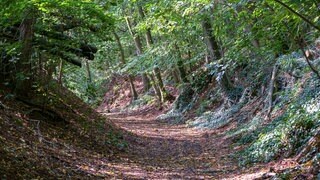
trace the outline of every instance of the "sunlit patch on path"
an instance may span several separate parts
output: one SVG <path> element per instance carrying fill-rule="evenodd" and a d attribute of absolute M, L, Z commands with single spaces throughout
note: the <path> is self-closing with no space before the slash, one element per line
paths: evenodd
<path fill-rule="evenodd" d="M 115 113 L 105 114 L 109 119 L 122 129 L 127 132 L 124 137 L 128 143 L 129 147 L 126 153 L 119 155 L 119 159 L 108 167 L 112 168 L 118 176 L 131 179 L 224 179 L 251 179 L 259 177 L 263 174 L 269 170 L 263 167 L 255 168 L 253 173 L 248 169 L 246 173 L 238 165 L 238 163 L 233 154 L 238 148 L 233 146 L 231 141 L 223 135 L 223 129 L 215 130 L 209 130 L 189 128 L 184 125 L 170 125 L 155 120 L 158 113 L 144 113 L 139 112 L 128 114 Z"/>

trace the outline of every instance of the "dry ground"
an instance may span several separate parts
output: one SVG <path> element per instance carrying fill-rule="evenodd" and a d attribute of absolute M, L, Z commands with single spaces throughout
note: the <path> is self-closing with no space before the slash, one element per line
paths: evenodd
<path fill-rule="evenodd" d="M 161 112 L 150 109 L 150 110 L 127 113 L 111 113 L 105 115 L 110 119 L 118 126 L 127 132 L 124 139 L 129 143 L 129 148 L 127 152 L 120 155 L 120 161 L 114 163 L 113 166 L 117 172 L 118 177 L 128 179 L 251 179 L 260 178 L 263 174 L 268 172 L 271 167 L 279 167 L 280 163 L 286 166 L 296 164 L 290 160 L 284 160 L 280 162 L 274 163 L 256 165 L 250 168 L 245 168 L 239 167 L 237 159 L 234 153 L 242 148 L 233 145 L 231 139 L 222 133 L 227 129 L 233 127 L 228 126 L 217 130 L 205 130 L 188 128 L 184 125 L 171 125 L 159 122 L 156 118 Z"/>

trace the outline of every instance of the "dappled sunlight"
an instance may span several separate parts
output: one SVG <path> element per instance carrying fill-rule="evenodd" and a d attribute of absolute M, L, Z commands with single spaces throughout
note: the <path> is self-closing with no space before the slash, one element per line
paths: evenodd
<path fill-rule="evenodd" d="M 119 157 L 116 161 L 102 160 L 95 159 L 92 157 L 86 160 L 88 161 L 92 161 L 92 163 L 79 163 L 76 167 L 79 171 L 84 172 L 87 174 L 91 174 L 92 176 L 101 177 L 134 178 L 134 179 L 149 178 L 147 179 L 172 178 L 209 178 L 212 176 L 200 175 L 196 173 L 202 170 L 193 170 L 190 168 L 186 168 L 182 164 L 172 169 L 170 165 L 168 166 L 162 166 L 152 165 L 143 164 L 143 162 L 134 162 L 130 159 Z"/>
<path fill-rule="evenodd" d="M 290 0 L 258 1 L 250 0 L 218 1 L 202 0 L 154 1 L 132 0 L 127 1 L 77 0 L 0 0 L 0 84 L 0 179 L 203 179 L 320 179 L 320 47 L 319 0 L 299 1 Z"/>
<path fill-rule="evenodd" d="M 261 163 L 247 168 L 241 167 L 238 163 L 238 157 L 233 154 L 240 151 L 247 147 L 244 145 L 234 145 L 232 135 L 224 132 L 237 129 L 236 123 L 230 123 L 226 126 L 214 130 L 206 129 L 189 128 L 185 125 L 175 125 L 162 122 L 156 120 L 157 113 L 152 114 L 150 111 L 144 113 L 135 112 L 130 114 L 122 113 L 113 113 L 107 114 L 111 121 L 129 134 L 124 136 L 124 139 L 129 142 L 130 153 L 124 156 L 128 160 L 126 164 L 120 163 L 115 163 L 111 166 L 117 171 L 122 172 L 125 177 L 149 178 L 153 179 L 170 178 L 213 179 L 250 179 L 259 178 L 267 176 L 274 171 L 281 171 L 287 168 L 294 167 L 298 163 L 293 159 L 284 159 L 280 161 L 266 164 Z M 252 107 L 244 107 L 249 109 Z"/>
<path fill-rule="evenodd" d="M 225 178 L 222 180 L 247 180 L 259 178 L 265 173 L 267 172 L 263 171 L 260 171 L 258 172 L 250 173 L 246 174 L 242 174 L 238 176 L 230 178 Z"/>
<path fill-rule="evenodd" d="M 142 117 L 131 117 L 127 119 L 119 118 L 113 118 L 112 121 L 116 124 L 118 125 L 125 130 L 133 133 L 139 135 L 146 137 L 153 137 L 158 138 L 169 139 L 171 138 L 176 139 L 185 140 L 192 137 L 193 138 L 202 138 L 202 137 L 205 133 L 205 131 L 197 129 L 189 128 L 186 127 L 186 125 L 171 125 L 170 128 L 167 124 L 156 122 L 155 120 L 149 119 L 142 119 Z"/>
<path fill-rule="evenodd" d="M 128 177 L 132 176 L 154 178 L 189 178 L 208 179 L 219 177 L 225 177 L 230 173 L 235 171 L 237 167 L 234 160 L 230 155 L 235 149 L 229 147 L 230 140 L 220 135 L 227 127 L 217 130 L 189 128 L 185 125 L 170 125 L 166 123 L 160 122 L 155 119 L 157 114 L 137 114 L 120 114 L 112 113 L 107 115 L 111 120 L 115 124 L 124 130 L 130 133 L 123 138 L 129 142 L 130 153 L 126 157 L 131 161 L 135 161 L 128 164 L 114 164 L 112 167 L 119 170 Z"/>
<path fill-rule="evenodd" d="M 313 98 L 304 104 L 302 105 L 304 106 L 302 106 L 307 113 L 312 114 L 318 112 L 320 109 L 319 95 L 316 96 L 318 97 Z"/>
<path fill-rule="evenodd" d="M 242 174 L 234 175 L 228 178 L 223 178 L 226 180 L 243 180 L 260 178 L 265 179 L 269 179 L 276 174 L 274 173 L 276 172 L 280 172 L 285 170 L 286 169 L 296 167 L 298 164 L 295 159 L 289 158 L 287 159 L 280 160 L 278 161 L 272 162 L 265 164 L 259 163 L 261 164 L 257 164 L 253 167 L 247 168 L 244 172 L 240 173 Z"/>

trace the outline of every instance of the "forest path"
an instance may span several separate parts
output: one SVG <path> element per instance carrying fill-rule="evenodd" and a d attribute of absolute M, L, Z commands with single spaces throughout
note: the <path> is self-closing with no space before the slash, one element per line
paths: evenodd
<path fill-rule="evenodd" d="M 119 177 L 127 179 L 221 179 L 225 178 L 232 179 L 252 179 L 260 176 L 268 170 L 257 166 L 253 169 L 241 170 L 236 159 L 232 154 L 240 148 L 232 146 L 232 141 L 222 134 L 225 129 L 211 130 L 204 130 L 188 128 L 184 125 L 172 125 L 156 121 L 156 117 L 160 112 L 140 112 L 133 113 L 120 113 L 106 114 L 106 116 L 118 126 L 129 133 L 123 136 L 129 145 L 128 152 L 119 155 L 120 158 L 114 166 L 115 174 Z"/>

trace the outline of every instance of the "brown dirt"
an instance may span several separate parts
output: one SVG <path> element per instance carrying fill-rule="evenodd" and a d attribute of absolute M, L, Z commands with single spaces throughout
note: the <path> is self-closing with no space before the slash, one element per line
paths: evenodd
<path fill-rule="evenodd" d="M 110 89 L 119 86 L 125 92 L 119 93 L 113 90 L 106 94 L 104 103 L 97 109 L 103 114 L 124 132 L 124 139 L 128 144 L 127 151 L 118 154 L 114 161 L 109 166 L 112 170 L 115 178 L 130 179 L 251 179 L 260 178 L 271 169 L 276 171 L 296 165 L 295 161 L 291 159 L 285 159 L 281 161 L 264 164 L 256 164 L 249 167 L 240 167 L 235 153 L 245 148 L 245 146 L 235 146 L 231 139 L 223 133 L 231 129 L 236 128 L 236 123 L 229 124 L 219 129 L 214 130 L 189 128 L 184 125 L 172 125 L 157 121 L 156 117 L 170 109 L 170 104 L 166 104 L 163 111 L 157 110 L 156 105 L 146 105 L 134 111 L 120 112 L 121 108 L 126 107 L 130 102 L 129 88 L 123 79 L 117 77 L 109 88 Z M 135 83 L 140 94 L 142 93 L 142 80 L 138 78 Z M 167 87 L 171 93 L 177 95 L 177 90 L 173 88 Z M 191 111 L 187 116 L 191 118 L 195 117 L 195 112 Z M 113 113 L 105 113 L 107 108 Z M 112 97 L 114 101 L 106 101 Z M 199 98 L 205 98 L 204 94 Z"/>
<path fill-rule="evenodd" d="M 245 147 L 234 146 L 231 139 L 226 137 L 222 132 L 233 127 L 226 127 L 216 130 L 204 130 L 187 128 L 185 125 L 170 125 L 156 121 L 155 117 L 162 113 L 158 111 L 150 110 L 143 113 L 139 111 L 128 114 L 115 113 L 105 114 L 109 119 L 124 130 L 128 132 L 124 137 L 129 144 L 128 152 L 119 155 L 121 161 L 112 165 L 120 176 L 121 178 L 130 179 L 254 179 L 260 177 L 274 167 L 281 167 L 277 164 L 289 164 L 284 162 L 291 162 L 292 160 L 286 160 L 265 164 L 256 165 L 250 168 L 245 169 L 240 167 L 236 158 L 233 154 Z M 124 159 L 127 163 L 122 163 Z"/>
<path fill-rule="evenodd" d="M 145 106 L 133 111 L 121 113 L 117 112 L 109 113 L 102 117 L 66 90 L 62 90 L 51 94 L 57 102 L 53 102 L 54 107 L 49 107 L 67 121 L 61 124 L 53 124 L 36 113 L 30 116 L 30 109 L 34 108 L 19 101 L 11 100 L 5 100 L 5 94 L 0 94 L 0 100 L 6 107 L 0 107 L 0 158 L 0 179 L 116 179 L 253 179 L 261 177 L 264 173 L 269 172 L 271 168 L 278 170 L 284 169 L 296 165 L 295 161 L 290 159 L 264 164 L 256 164 L 251 167 L 240 167 L 234 153 L 244 148 L 243 146 L 235 146 L 230 138 L 223 133 L 235 127 L 235 123 L 216 130 L 205 130 L 188 128 L 184 125 L 170 125 L 156 121 L 156 117 L 167 110 L 158 111 L 154 106 Z M 128 143 L 128 148 L 120 148 L 123 143 L 119 137 L 112 139 L 115 133 L 122 134 L 124 140 Z M 114 140 L 118 141 L 119 149 L 114 148 Z"/>

